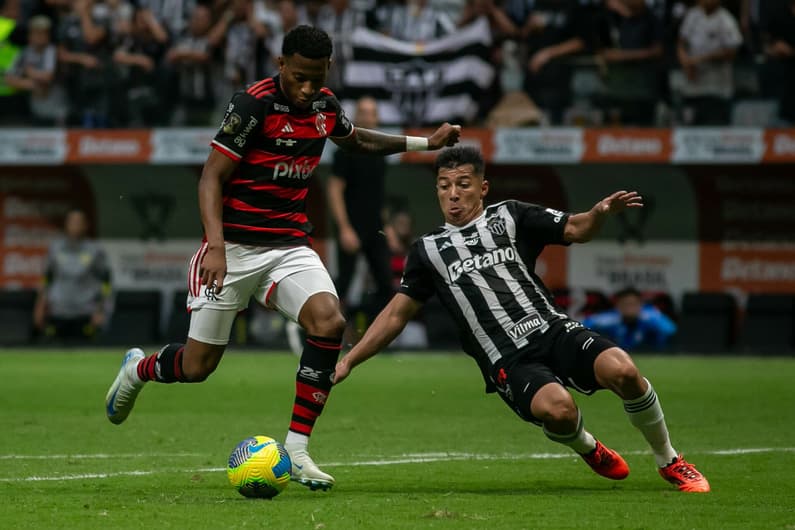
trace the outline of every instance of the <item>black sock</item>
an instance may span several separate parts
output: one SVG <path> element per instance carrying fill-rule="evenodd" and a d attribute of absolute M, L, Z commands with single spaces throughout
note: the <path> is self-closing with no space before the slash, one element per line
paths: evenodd
<path fill-rule="evenodd" d="M 184 344 L 178 343 L 172 343 L 165 346 L 160 350 L 154 354 L 147 357 L 140 361 L 137 368 L 138 376 L 142 381 L 155 381 L 163 383 L 183 382 L 187 382 L 183 374 L 182 367 L 182 360 Z"/>
<path fill-rule="evenodd" d="M 290 430 L 303 435 L 309 436 L 318 417 L 323 409 L 332 386 L 331 380 L 341 347 L 341 338 L 331 338 L 307 335 L 296 378 L 296 393 Z"/>

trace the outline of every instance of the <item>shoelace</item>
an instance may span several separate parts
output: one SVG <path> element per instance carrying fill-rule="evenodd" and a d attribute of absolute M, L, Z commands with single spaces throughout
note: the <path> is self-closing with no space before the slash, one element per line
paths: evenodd
<path fill-rule="evenodd" d="M 683 463 L 679 465 L 673 470 L 688 480 L 696 480 L 700 478 L 698 473 L 691 465 L 686 463 Z"/>

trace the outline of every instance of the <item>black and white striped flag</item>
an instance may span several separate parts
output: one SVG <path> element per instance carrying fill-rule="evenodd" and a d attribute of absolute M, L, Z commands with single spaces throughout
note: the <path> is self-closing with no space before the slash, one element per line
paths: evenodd
<path fill-rule="evenodd" d="M 422 43 L 411 43 L 396 40 L 365 28 L 357 28 L 351 38 L 352 56 L 346 65 L 344 76 L 344 106 L 350 109 L 358 98 L 367 95 L 374 97 L 379 103 L 380 122 L 385 125 L 415 126 L 432 125 L 447 121 L 468 121 L 475 117 L 481 95 L 492 83 L 495 75 L 495 67 L 488 61 L 492 38 L 488 20 L 481 18 L 445 37 Z"/>

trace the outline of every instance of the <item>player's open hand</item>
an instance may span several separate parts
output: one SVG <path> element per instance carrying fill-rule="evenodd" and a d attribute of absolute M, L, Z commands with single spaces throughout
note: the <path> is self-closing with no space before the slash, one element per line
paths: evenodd
<path fill-rule="evenodd" d="M 202 261 L 200 267 L 201 284 L 210 287 L 214 287 L 213 293 L 217 295 L 221 292 L 225 275 L 227 270 L 225 251 L 225 247 L 218 247 L 214 248 L 209 248 Z"/>
<path fill-rule="evenodd" d="M 428 139 L 428 150 L 437 150 L 447 146 L 452 146 L 459 142 L 459 138 L 461 133 L 461 125 L 452 125 L 446 122 L 445 121 Z"/>
<path fill-rule="evenodd" d="M 598 211 L 604 214 L 615 214 L 630 208 L 636 208 L 643 207 L 643 202 L 642 197 L 637 191 L 626 191 L 622 190 L 614 193 L 599 202 Z"/>
<path fill-rule="evenodd" d="M 334 374 L 333 379 L 333 384 L 336 385 L 340 383 L 347 378 L 351 370 L 349 365 L 343 357 L 336 365 Z"/>

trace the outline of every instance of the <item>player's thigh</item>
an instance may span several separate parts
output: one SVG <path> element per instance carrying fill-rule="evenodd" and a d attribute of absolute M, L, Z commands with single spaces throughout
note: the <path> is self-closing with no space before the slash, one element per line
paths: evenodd
<path fill-rule="evenodd" d="M 306 319 L 319 320 L 341 317 L 337 293 L 334 283 L 316 253 L 308 248 L 302 247 L 290 250 L 281 261 L 260 283 L 255 294 L 256 299 L 268 307 L 274 308 L 291 320 L 300 324 L 309 330 Z"/>
<path fill-rule="evenodd" d="M 595 373 L 595 361 L 603 351 L 617 347 L 613 342 L 597 333 L 581 326 L 563 332 L 554 343 L 550 357 L 555 374 L 561 379 L 564 385 L 573 388 L 579 392 L 588 395 L 592 394 L 596 391 L 604 388 L 599 382 Z"/>
<path fill-rule="evenodd" d="M 188 338 L 205 345 L 225 347 L 228 343 L 233 323 L 238 313 L 236 309 L 217 309 L 213 307 L 204 306 L 191 311 Z M 199 345 L 196 345 L 191 351 L 195 350 L 198 355 L 201 351 Z"/>
<path fill-rule="evenodd" d="M 543 422 L 541 418 L 533 414 L 533 406 L 534 399 L 540 391 L 548 385 L 553 384 L 558 386 L 568 394 L 564 387 L 562 382 L 555 374 L 551 368 L 541 363 L 529 362 L 519 363 L 499 370 L 496 384 L 499 395 L 508 406 L 522 419 L 540 426 Z"/>

